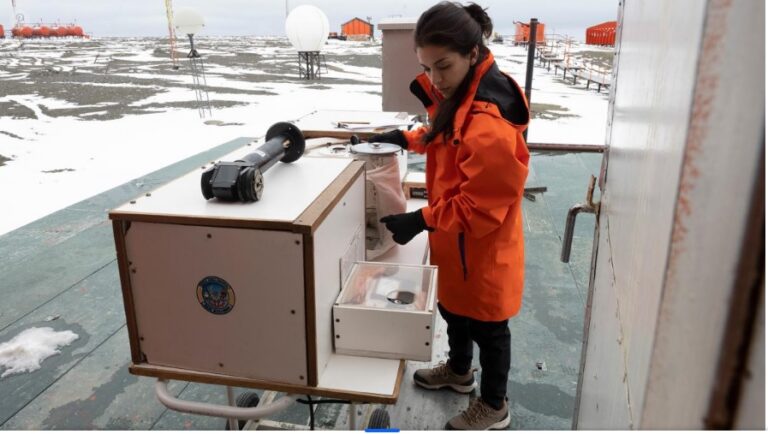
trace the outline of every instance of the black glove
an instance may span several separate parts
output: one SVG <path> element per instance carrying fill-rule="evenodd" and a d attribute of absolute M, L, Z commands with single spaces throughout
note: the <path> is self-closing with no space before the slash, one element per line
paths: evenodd
<path fill-rule="evenodd" d="M 407 150 L 408 145 L 407 140 L 405 136 L 401 130 L 397 129 L 380 134 L 375 134 L 368 139 L 368 142 L 391 143 L 399 146 L 402 148 Z"/>
<path fill-rule="evenodd" d="M 389 215 L 380 219 L 380 222 L 385 224 L 387 229 L 393 234 L 393 240 L 399 244 L 404 245 L 425 229 L 432 231 L 432 229 L 428 228 L 422 214 L 421 209 L 413 212 L 400 214 Z"/>

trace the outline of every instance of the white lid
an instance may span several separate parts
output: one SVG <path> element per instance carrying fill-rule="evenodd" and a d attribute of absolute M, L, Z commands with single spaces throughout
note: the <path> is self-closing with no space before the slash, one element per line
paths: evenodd
<path fill-rule="evenodd" d="M 392 154 L 396 153 L 401 150 L 400 146 L 393 144 L 389 143 L 371 142 L 362 142 L 358 144 L 351 146 L 352 153 L 365 154 L 372 154 L 376 155 L 387 154 Z"/>

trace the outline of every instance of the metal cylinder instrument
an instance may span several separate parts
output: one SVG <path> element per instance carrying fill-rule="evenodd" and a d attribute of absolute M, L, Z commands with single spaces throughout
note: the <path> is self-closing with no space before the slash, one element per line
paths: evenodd
<path fill-rule="evenodd" d="M 264 187 L 263 174 L 278 161 L 288 163 L 298 160 L 303 155 L 305 148 L 305 140 L 303 134 L 295 125 L 285 122 L 280 122 L 271 126 L 266 134 L 266 142 L 260 146 L 256 150 L 233 162 L 218 162 L 204 172 L 201 178 L 201 188 L 203 196 L 206 200 L 214 198 L 224 201 L 254 202 L 260 200 Z"/>
<path fill-rule="evenodd" d="M 373 259 L 381 255 L 393 247 L 395 243 L 385 225 L 380 222 L 381 217 L 392 214 L 404 213 L 406 209 L 406 201 L 401 184 L 401 179 L 398 160 L 396 154 L 403 150 L 398 146 L 390 143 L 362 142 L 355 135 L 350 138 L 351 145 L 350 150 L 353 158 L 365 162 L 366 172 L 366 225 L 365 230 L 367 259 Z"/>

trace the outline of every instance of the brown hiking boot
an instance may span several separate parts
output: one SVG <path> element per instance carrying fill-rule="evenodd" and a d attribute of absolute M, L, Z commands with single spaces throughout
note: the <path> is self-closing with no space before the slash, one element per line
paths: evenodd
<path fill-rule="evenodd" d="M 473 371 L 472 369 L 464 375 L 458 375 L 453 372 L 446 362 L 440 362 L 436 367 L 432 368 L 416 370 L 414 374 L 414 381 L 416 385 L 427 389 L 434 390 L 448 387 L 460 393 L 470 393 L 476 386 Z"/>
<path fill-rule="evenodd" d="M 511 420 L 506 400 L 502 409 L 496 410 L 482 400 L 479 397 L 472 400 L 467 410 L 449 420 L 445 427 L 446 430 L 495 430 L 506 429 L 509 425 Z"/>

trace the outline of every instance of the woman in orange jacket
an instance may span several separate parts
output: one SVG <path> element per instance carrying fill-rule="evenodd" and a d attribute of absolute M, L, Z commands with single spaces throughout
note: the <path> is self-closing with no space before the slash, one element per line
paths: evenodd
<path fill-rule="evenodd" d="M 415 371 L 414 380 L 417 385 L 429 389 L 450 388 L 468 394 L 476 385 L 471 367 L 474 340 L 479 346 L 481 372 L 481 396 L 471 402 L 467 410 L 448 421 L 445 429 L 469 429 L 476 430 L 505 428 L 511 423 L 505 394 L 510 363 L 510 337 L 508 322 L 520 309 L 524 283 L 524 248 L 521 201 L 528 170 L 529 153 L 522 135 L 530 119 L 527 102 L 515 80 L 500 71 L 482 38 L 492 35 L 492 21 L 479 5 L 442 2 L 425 11 L 418 20 L 414 36 L 417 57 L 424 70 L 411 84 L 410 89 L 425 105 L 431 122 L 429 126 L 406 132 L 396 130 L 372 137 L 370 141 L 395 143 L 411 152 L 425 153 L 428 206 L 414 212 L 387 216 L 382 219 L 398 244 L 405 244 L 424 229 L 429 231 L 431 263 L 438 266 L 438 307 L 448 326 L 449 361 L 434 368 Z"/>

